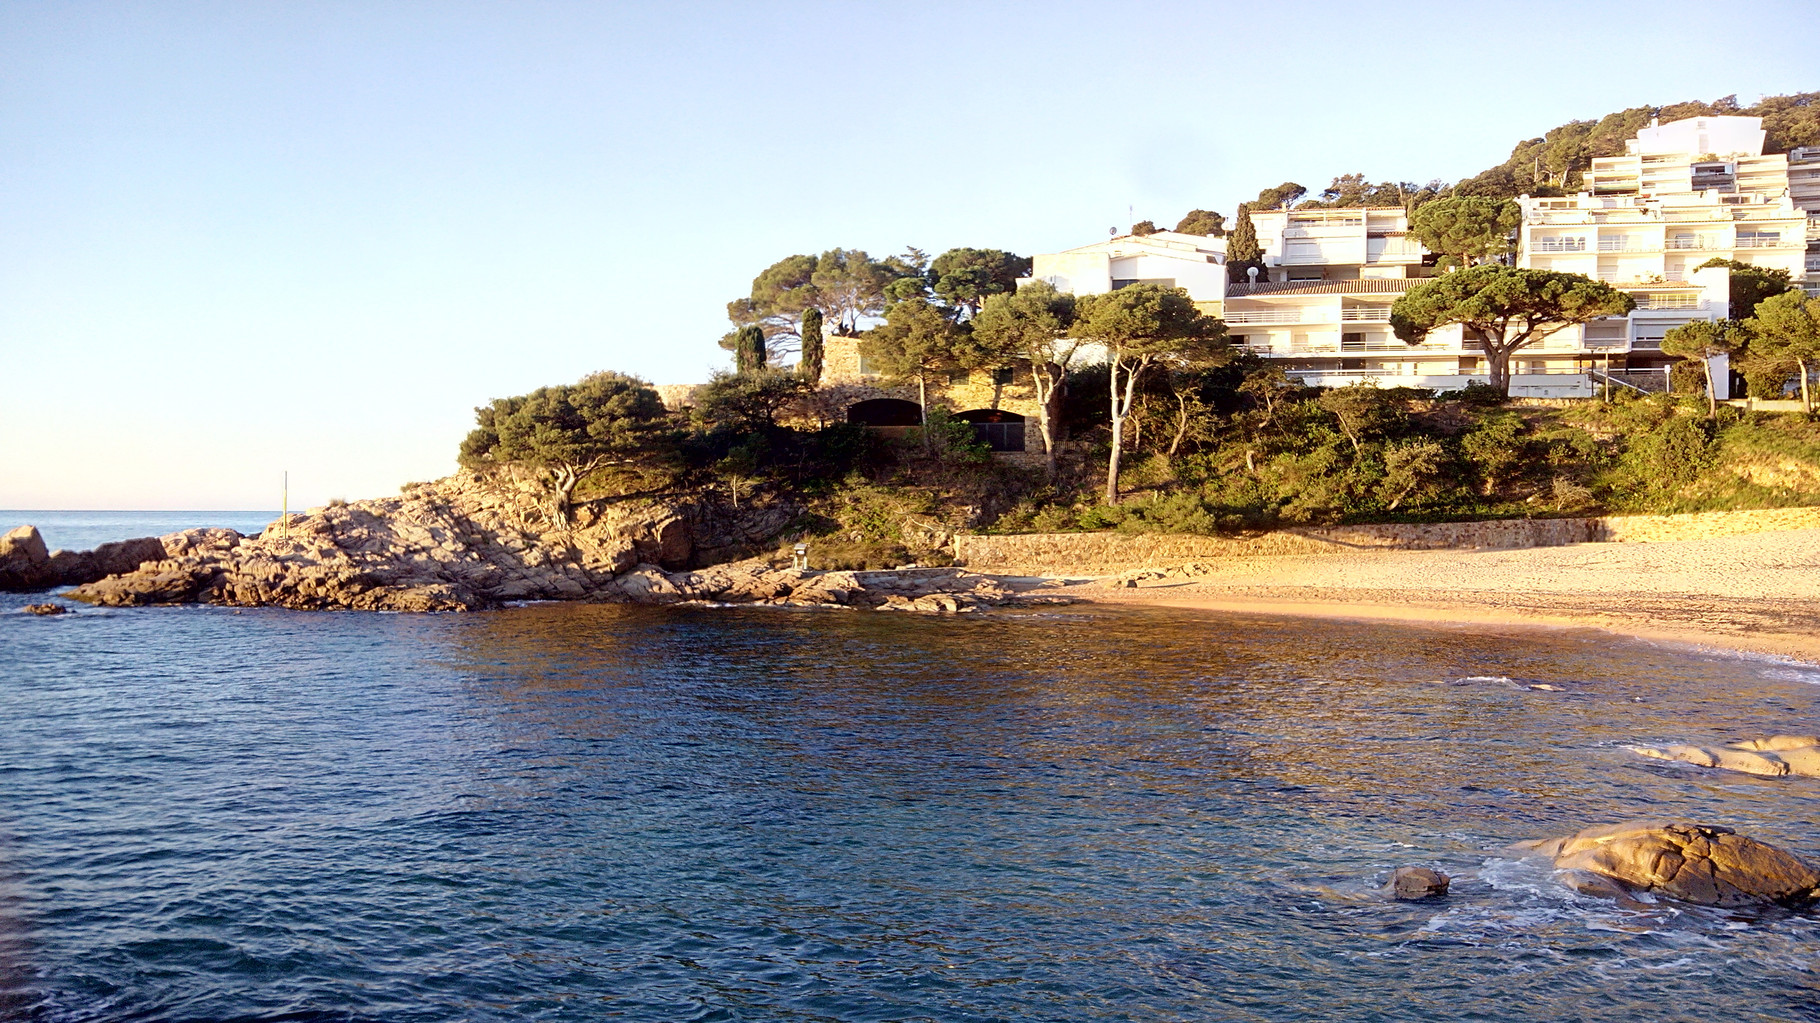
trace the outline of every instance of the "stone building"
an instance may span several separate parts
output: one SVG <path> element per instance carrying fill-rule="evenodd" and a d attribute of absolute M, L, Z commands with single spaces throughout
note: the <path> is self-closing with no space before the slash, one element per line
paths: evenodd
<path fill-rule="evenodd" d="M 1021 360 L 1014 365 L 991 369 L 932 373 L 927 388 L 930 406 L 946 409 L 961 420 L 972 423 L 981 438 L 994 452 L 1010 455 L 1026 452 L 1041 454 L 1042 442 L 1036 423 L 1039 411 L 1029 363 Z M 922 423 L 917 385 L 889 382 L 865 362 L 856 336 L 829 336 L 824 341 L 823 403 L 845 407 L 847 420 L 890 434 L 905 434 Z"/>

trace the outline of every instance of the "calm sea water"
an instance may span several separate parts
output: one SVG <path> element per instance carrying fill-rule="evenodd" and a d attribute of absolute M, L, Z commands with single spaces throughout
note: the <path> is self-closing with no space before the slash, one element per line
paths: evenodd
<path fill-rule="evenodd" d="M 1820 668 L 1661 649 L 1591 633 L 1504 635 L 1165 611 L 1068 609 L 943 619 L 869 613 L 540 605 L 492 613 L 422 616 L 182 608 L 92 610 L 52 619 L 15 613 L 28 597 L 0 597 L 0 1016 L 33 1020 L 1323 1020 L 1820 1019 L 1820 925 L 1813 916 L 1659 906 L 1633 912 L 1578 896 L 1496 850 L 1506 842 L 1637 816 L 1671 814 L 1722 822 L 1814 855 L 1817 783 L 1720 776 L 1634 757 L 1625 743 L 1815 729 Z M 1391 868 L 1435 864 L 1456 877 L 1447 902 L 1397 905 L 1374 893 Z"/>
<path fill-rule="evenodd" d="M 88 550 L 101 543 L 147 536 L 158 536 L 196 527 L 226 527 L 245 533 L 256 533 L 280 517 L 278 511 L 226 511 L 214 510 L 182 511 L 0 510 L 0 533 L 24 524 L 36 525 L 49 549 Z"/>

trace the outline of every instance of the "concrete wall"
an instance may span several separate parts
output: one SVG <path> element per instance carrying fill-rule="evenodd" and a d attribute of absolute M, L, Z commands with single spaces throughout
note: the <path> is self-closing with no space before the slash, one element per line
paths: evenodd
<path fill-rule="evenodd" d="M 1820 507 L 1657 516 L 1516 520 L 1428 524 L 1387 524 L 1286 530 L 1232 537 L 1173 534 L 1085 533 L 958 536 L 955 540 L 956 559 L 974 571 L 1086 576 L 1114 574 L 1137 567 L 1161 567 L 1216 558 L 1363 553 L 1391 550 L 1456 549 L 1508 549 L 1590 542 L 1654 542 L 1792 529 L 1820 528 Z"/>

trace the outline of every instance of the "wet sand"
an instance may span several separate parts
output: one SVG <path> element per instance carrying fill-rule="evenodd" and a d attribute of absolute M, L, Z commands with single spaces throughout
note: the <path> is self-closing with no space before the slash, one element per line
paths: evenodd
<path fill-rule="evenodd" d="M 1514 550 L 1361 552 L 1340 555 L 1234 558 L 1199 563 L 1187 574 L 1138 581 L 1135 587 L 1113 586 L 1110 579 L 1071 581 L 1057 591 L 1098 603 L 1137 603 L 1238 612 L 1413 621 L 1479 627 L 1590 627 L 1654 640 L 1774 654 L 1820 664 L 1820 530 L 1795 530 L 1693 540 L 1646 543 L 1598 543 Z"/>

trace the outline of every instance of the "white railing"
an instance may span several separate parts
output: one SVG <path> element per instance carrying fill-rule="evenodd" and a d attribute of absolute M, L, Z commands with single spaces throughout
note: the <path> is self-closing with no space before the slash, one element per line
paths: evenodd
<path fill-rule="evenodd" d="M 1702 304 L 1696 295 L 1645 294 L 1636 297 L 1636 309 L 1642 311 L 1685 310 L 1700 309 Z"/>
<path fill-rule="evenodd" d="M 1341 319 L 1345 321 L 1386 322 L 1390 319 L 1391 306 L 1354 306 L 1342 308 Z"/>
<path fill-rule="evenodd" d="M 1674 250 L 1714 250 L 1728 247 L 1713 239 L 1705 238 L 1672 238 L 1665 241 L 1665 249 Z"/>
<path fill-rule="evenodd" d="M 1651 247 L 1629 237 L 1621 237 L 1619 238 L 1600 238 L 1598 244 L 1598 252 L 1634 252 L 1651 251 Z"/>
<path fill-rule="evenodd" d="M 1309 311 L 1299 310 L 1283 310 L 1257 311 L 1227 311 L 1222 318 L 1227 324 L 1293 324 L 1307 322 L 1323 322 L 1320 320 L 1309 320 Z"/>
<path fill-rule="evenodd" d="M 1587 248 L 1585 238 L 1541 238 L 1531 240 L 1531 250 L 1537 252 L 1584 252 Z"/>
<path fill-rule="evenodd" d="M 1746 236 L 1740 236 L 1736 243 L 1736 248 L 1761 248 L 1798 247 L 1800 243 L 1792 241 L 1786 242 L 1778 235 L 1761 235 L 1756 237 Z"/>

